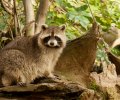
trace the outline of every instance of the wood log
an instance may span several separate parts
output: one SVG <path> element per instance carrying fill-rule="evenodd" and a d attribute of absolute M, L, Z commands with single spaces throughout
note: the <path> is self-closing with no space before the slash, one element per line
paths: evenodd
<path fill-rule="evenodd" d="M 120 58 L 119 58 L 112 53 L 111 52 L 107 52 L 108 57 L 110 61 L 114 64 L 115 64 L 116 68 L 117 75 L 120 75 Z"/>
<path fill-rule="evenodd" d="M 66 48 L 64 49 L 63 53 L 60 58 L 56 66 L 56 69 L 55 70 L 57 74 L 61 75 L 67 79 L 72 81 L 77 82 L 84 86 L 87 86 L 87 83 L 89 83 L 89 79 L 88 77 L 92 68 L 94 62 L 96 57 L 96 52 L 98 37 L 98 26 L 95 22 L 92 27 L 88 33 L 87 33 L 81 37 L 72 41 L 68 43 Z"/>

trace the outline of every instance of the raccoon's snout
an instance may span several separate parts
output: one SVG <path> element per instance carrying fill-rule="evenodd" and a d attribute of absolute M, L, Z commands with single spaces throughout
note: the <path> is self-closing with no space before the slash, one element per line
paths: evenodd
<path fill-rule="evenodd" d="M 43 40 L 43 44 L 48 47 L 55 48 L 60 48 L 62 45 L 62 41 L 59 37 L 55 36 L 56 37 L 47 36 L 49 37 L 45 37 Z"/>
<path fill-rule="evenodd" d="M 58 45 L 56 44 L 58 44 L 56 40 L 49 40 L 48 43 L 49 46 L 54 47 Z"/>
<path fill-rule="evenodd" d="M 54 46 L 54 42 L 51 42 L 50 45 L 53 46 Z"/>

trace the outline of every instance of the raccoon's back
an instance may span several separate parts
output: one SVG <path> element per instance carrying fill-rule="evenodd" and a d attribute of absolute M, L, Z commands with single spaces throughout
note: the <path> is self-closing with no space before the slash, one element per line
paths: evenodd
<path fill-rule="evenodd" d="M 5 55 L 9 57 L 6 58 L 10 59 L 8 58 L 11 57 L 11 58 L 13 57 L 8 55 L 11 55 L 11 53 L 14 53 L 14 59 L 16 60 L 19 56 L 18 57 L 16 53 L 21 54 L 19 55 L 24 55 L 27 61 L 30 62 L 28 61 L 32 62 L 36 60 L 39 56 L 41 52 L 40 48 L 38 46 L 37 41 L 38 35 L 33 35 L 35 36 L 28 37 L 24 37 L 16 38 L 16 39 L 12 41 L 8 44 L 2 49 L 0 51 L 0 58 L 4 57 Z M 6 53 L 8 53 L 9 51 L 9 54 L 6 55 Z"/>
<path fill-rule="evenodd" d="M 28 37 L 20 37 L 18 38 L 17 38 L 6 45 L 2 50 L 15 49 L 20 50 L 18 49 L 22 50 L 24 47 L 24 49 L 30 44 L 29 41 L 30 43 L 30 38 Z"/>
<path fill-rule="evenodd" d="M 30 41 L 31 42 L 30 38 L 26 37 L 22 37 L 18 38 L 14 40 L 8 44 L 2 49 L 0 51 L 0 70 L 2 66 L 3 67 L 6 67 L 4 66 L 12 65 L 16 64 L 16 67 L 21 61 L 22 63 L 25 58 L 27 59 L 30 58 L 30 56 L 29 58 L 32 47 L 29 45 L 31 45 Z"/>

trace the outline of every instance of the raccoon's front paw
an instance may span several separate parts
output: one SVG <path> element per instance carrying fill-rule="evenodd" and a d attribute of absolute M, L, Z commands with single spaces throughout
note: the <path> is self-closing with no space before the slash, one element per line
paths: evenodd
<path fill-rule="evenodd" d="M 61 80 L 59 76 L 58 75 L 50 74 L 49 74 L 48 78 L 50 78 L 56 80 Z"/>
<path fill-rule="evenodd" d="M 18 82 L 17 85 L 22 87 L 26 87 L 27 85 L 27 84 L 22 82 Z"/>
<path fill-rule="evenodd" d="M 47 77 L 50 78 L 54 78 L 52 79 L 56 78 L 56 76 L 50 73 Z"/>
<path fill-rule="evenodd" d="M 55 79 L 59 79 L 60 81 L 60 78 L 56 75 L 53 74 L 53 73 L 46 71 L 45 70 L 44 77 L 46 78 Z"/>

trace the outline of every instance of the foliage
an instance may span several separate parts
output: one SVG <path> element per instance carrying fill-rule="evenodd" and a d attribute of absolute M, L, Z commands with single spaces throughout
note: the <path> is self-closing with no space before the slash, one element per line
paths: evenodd
<path fill-rule="evenodd" d="M 110 63 L 105 49 L 106 48 L 104 44 L 100 44 L 99 43 L 98 48 L 96 56 L 98 57 L 96 57 L 98 62 L 104 62 L 104 61 L 109 64 Z"/>
<path fill-rule="evenodd" d="M 47 23 L 50 24 L 66 24 L 67 26 L 67 35 L 69 39 L 73 39 L 80 36 L 82 34 L 88 30 L 91 25 L 92 21 L 93 22 L 91 13 L 87 3 L 87 0 L 55 0 L 55 2 L 53 2 L 50 8 L 47 18 Z M 89 4 L 90 2 L 90 7 L 92 11 L 94 16 L 95 16 L 96 20 L 101 26 L 104 31 L 107 31 L 111 26 L 111 24 L 115 24 L 119 29 L 120 27 L 120 2 L 116 0 L 88 0 Z"/>
<path fill-rule="evenodd" d="M 88 87 L 91 89 L 95 91 L 100 91 L 100 87 L 95 83 L 97 82 L 91 82 L 90 86 Z"/>
<path fill-rule="evenodd" d="M 103 92 L 100 87 L 100 86 L 97 85 L 96 82 L 94 82 L 94 81 L 90 83 L 89 88 L 95 91 L 97 95 L 98 92 L 101 98 L 102 96 L 102 100 L 107 100 L 108 99 L 108 95 L 107 92 Z"/>
<path fill-rule="evenodd" d="M 92 22 L 93 22 L 92 17 L 90 10 L 88 6 L 87 0 L 49 0 L 51 1 L 51 5 L 48 12 L 47 17 L 46 23 L 49 25 L 55 24 L 59 25 L 64 24 L 66 24 L 67 28 L 66 33 L 69 39 L 73 39 L 78 37 L 85 33 L 89 28 L 90 27 Z M 101 26 L 104 31 L 106 31 L 110 28 L 111 24 L 115 24 L 119 29 L 120 27 L 120 1 L 116 0 L 88 0 L 89 4 L 94 16 L 95 16 L 96 20 Z M 12 21 L 13 23 L 13 19 L 11 15 L 9 15 L 0 5 L 0 30 L 5 32 L 9 30 L 11 26 Z M 20 23 L 20 25 L 23 29 L 25 22 L 25 18 L 23 8 L 22 0 L 16 0 L 17 4 L 17 8 L 18 16 Z M 33 3 L 34 7 L 35 14 L 36 14 L 39 2 L 39 0 L 34 0 L 37 1 Z"/>
<path fill-rule="evenodd" d="M 10 18 L 9 14 L 5 11 L 4 10 L 2 7 L 1 3 L 0 6 L 0 30 L 5 31 L 7 28 L 9 24 L 8 23 L 8 22 Z"/>
<path fill-rule="evenodd" d="M 68 38 L 73 39 L 79 36 L 85 32 L 86 31 L 87 31 L 93 20 L 92 21 L 92 16 L 89 8 L 87 2 L 87 0 L 55 0 L 55 1 L 51 3 L 47 17 L 47 24 L 58 24 L 58 25 L 62 24 L 66 24 L 67 26 L 67 34 Z M 103 0 L 105 1 L 97 0 L 88 0 L 90 4 L 91 9 L 98 23 L 102 26 L 103 30 L 107 30 L 111 25 L 113 23 L 118 27 L 120 28 L 120 2 L 117 0 Z M 9 14 L 6 13 L 0 5 L 0 16 L 1 14 L 0 20 L 1 24 L 0 26 L 0 30 L 4 30 L 6 26 L 10 24 L 9 23 L 1 22 L 2 21 L 6 21 L 6 19 L 10 21 Z M 23 5 L 21 0 L 16 0 L 19 14 L 19 19 L 22 25 L 23 24 L 24 24 L 25 19 L 24 18 L 23 9 Z M 40 1 L 36 0 L 37 3 L 34 3 L 35 13 L 38 6 L 39 2 Z"/>
<path fill-rule="evenodd" d="M 118 56 L 120 56 L 120 46 L 117 46 L 111 50 L 112 53 Z"/>
<path fill-rule="evenodd" d="M 103 0 L 105 1 L 101 0 L 90 0 L 91 2 L 90 1 L 91 5 L 91 8 L 94 12 L 94 14 L 96 18 L 98 23 L 100 23 L 101 27 L 102 25 L 103 30 L 107 30 L 111 25 L 113 22 L 119 29 L 120 27 L 120 2 L 117 0 Z"/>
<path fill-rule="evenodd" d="M 67 25 L 67 29 L 66 33 L 69 39 L 73 39 L 80 36 L 82 34 L 88 29 L 88 25 L 89 25 L 92 18 L 91 17 L 90 11 L 89 13 L 87 10 L 88 6 L 84 3 L 78 0 L 79 1 L 73 0 L 55 0 L 57 1 L 53 2 L 50 8 L 50 10 L 48 14 L 47 21 L 48 24 L 65 24 Z"/>

